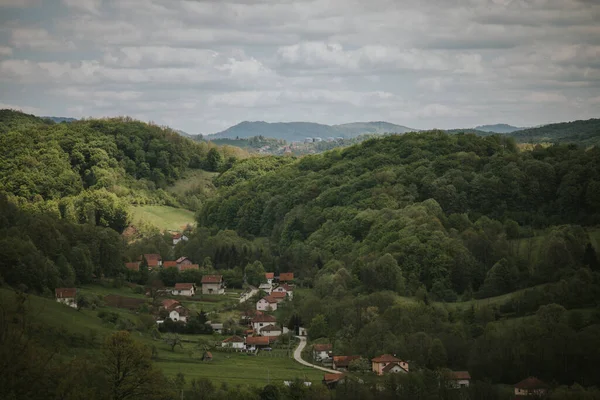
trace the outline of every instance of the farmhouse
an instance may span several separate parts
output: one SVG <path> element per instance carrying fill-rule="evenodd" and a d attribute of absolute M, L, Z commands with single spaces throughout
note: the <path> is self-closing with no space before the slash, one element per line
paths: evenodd
<path fill-rule="evenodd" d="M 202 294 L 225 294 L 223 279 L 222 275 L 204 275 L 201 282 L 202 284 Z"/>
<path fill-rule="evenodd" d="M 261 328 L 262 328 L 270 324 L 276 323 L 276 318 L 270 315 L 265 314 L 263 315 L 257 316 L 253 318 L 251 323 L 253 328 L 255 332 L 259 332 Z"/>
<path fill-rule="evenodd" d="M 232 336 L 222 341 L 222 347 L 229 348 L 239 349 L 243 349 L 244 347 L 244 339 L 238 336 Z"/>
<path fill-rule="evenodd" d="M 146 260 L 149 270 L 150 269 L 162 267 L 162 257 L 158 254 L 144 254 L 144 255 L 140 257 L 140 261 L 142 258 Z"/>
<path fill-rule="evenodd" d="M 192 261 L 188 258 L 184 256 L 182 256 L 175 261 L 178 268 L 182 266 L 183 265 L 191 265 L 192 263 Z"/>
<path fill-rule="evenodd" d="M 274 298 L 270 296 L 266 296 L 258 301 L 256 304 L 256 309 L 260 311 L 273 311 L 277 310 L 277 305 L 278 301 Z"/>
<path fill-rule="evenodd" d="M 261 290 L 267 293 L 267 294 L 271 294 L 272 290 L 272 284 L 268 283 L 263 283 L 259 285 L 259 290 Z"/>
<path fill-rule="evenodd" d="M 313 358 L 315 361 L 319 361 L 331 358 L 331 354 L 332 346 L 331 344 L 316 344 L 314 345 L 313 346 Z"/>
<path fill-rule="evenodd" d="M 195 285 L 192 283 L 176 283 L 174 289 L 172 290 L 172 294 L 174 295 L 187 296 L 194 296 L 195 292 Z"/>
<path fill-rule="evenodd" d="M 290 300 L 293 298 L 293 287 L 287 284 L 283 284 L 279 286 L 272 291 L 277 292 L 286 293 Z"/>
<path fill-rule="evenodd" d="M 269 297 L 272 297 L 278 303 L 280 303 L 286 300 L 287 294 L 282 292 L 277 292 L 273 291 Z"/>
<path fill-rule="evenodd" d="M 177 306 L 181 305 L 179 302 L 179 301 L 172 299 L 166 299 L 161 302 L 161 306 L 165 309 L 167 310 L 175 308 Z"/>
<path fill-rule="evenodd" d="M 210 325 L 214 332 L 218 333 L 219 334 L 223 333 L 224 326 L 223 323 L 212 323 L 209 321 L 210 322 L 206 322 Z"/>
<path fill-rule="evenodd" d="M 386 373 L 404 372 L 408 372 L 409 368 L 408 363 L 405 362 L 399 359 L 394 356 L 388 354 L 384 354 L 380 356 L 372 359 L 372 371 L 379 375 L 382 375 Z"/>
<path fill-rule="evenodd" d="M 189 315 L 189 311 L 184 307 L 180 305 L 170 310 L 169 314 L 169 318 L 174 321 L 188 322 L 187 321 L 187 319 Z"/>
<path fill-rule="evenodd" d="M 279 278 L 279 282 L 282 283 L 289 283 L 293 281 L 294 279 L 294 275 L 292 272 L 289 272 L 285 273 L 280 273 Z"/>
<path fill-rule="evenodd" d="M 140 262 L 139 261 L 137 262 L 131 262 L 125 263 L 125 267 L 129 270 L 134 271 L 139 271 Z"/>
<path fill-rule="evenodd" d="M 164 261 L 163 264 L 163 268 L 172 268 L 177 267 L 177 265 L 175 261 Z"/>
<path fill-rule="evenodd" d="M 336 387 L 338 383 L 343 383 L 344 381 L 345 376 L 344 374 L 336 373 L 327 373 L 329 374 L 324 374 L 324 377 L 322 381 L 329 389 L 332 389 Z"/>
<path fill-rule="evenodd" d="M 183 241 L 188 241 L 188 237 L 186 235 L 179 233 L 175 233 L 172 235 L 172 239 L 173 245 L 174 246 L 180 242 Z"/>
<path fill-rule="evenodd" d="M 348 371 L 350 362 L 356 360 L 360 358 L 360 356 L 333 356 L 333 363 L 332 368 L 336 370 L 344 371 Z"/>
<path fill-rule="evenodd" d="M 272 284 L 274 279 L 274 273 L 272 272 L 266 272 L 265 274 L 265 278 L 268 284 Z"/>
<path fill-rule="evenodd" d="M 518 399 L 539 398 L 545 396 L 548 390 L 548 385 L 544 382 L 535 377 L 528 377 L 515 385 L 514 388 L 515 398 Z"/>
<path fill-rule="evenodd" d="M 65 304 L 73 308 L 77 308 L 76 296 L 77 292 L 77 288 L 55 288 L 55 295 L 57 302 Z"/>
<path fill-rule="evenodd" d="M 275 337 L 280 336 L 282 333 L 282 329 L 272 324 L 270 324 L 260 329 L 259 334 L 262 336 Z"/>
<path fill-rule="evenodd" d="M 470 384 L 471 377 L 468 371 L 450 371 L 446 377 L 446 386 L 453 389 L 468 388 Z"/>
<path fill-rule="evenodd" d="M 250 336 L 246 338 L 246 349 L 250 351 L 254 351 L 258 348 L 264 348 L 269 346 L 270 344 L 270 338 L 267 336 Z"/>

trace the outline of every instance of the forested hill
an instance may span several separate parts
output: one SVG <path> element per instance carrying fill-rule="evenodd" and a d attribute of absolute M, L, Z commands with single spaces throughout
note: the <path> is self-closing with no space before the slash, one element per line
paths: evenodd
<path fill-rule="evenodd" d="M 343 150 L 339 149 L 320 155 L 308 156 L 270 171 L 268 166 L 256 167 L 263 171 L 259 174 L 248 173 L 248 163 L 236 166 L 227 172 L 226 182 L 238 182 L 230 186 L 221 187 L 219 196 L 205 205 L 200 216 L 200 225 L 235 230 L 244 237 L 268 237 L 278 257 L 278 265 L 296 272 L 300 278 L 311 280 L 325 266 L 333 266 L 334 272 L 342 266 L 371 290 L 391 289 L 400 291 L 406 279 L 406 292 L 412 295 L 422 283 L 439 298 L 448 300 L 469 290 L 480 291 L 481 296 L 508 291 L 537 282 L 552 280 L 574 268 L 580 268 L 587 239 L 581 228 L 567 226 L 554 231 L 552 240 L 545 242 L 540 263 L 529 267 L 508 245 L 507 239 L 531 236 L 533 228 L 543 228 L 560 224 L 594 224 L 600 221 L 600 149 L 587 150 L 571 146 L 556 146 L 519 153 L 513 140 L 504 136 L 451 135 L 436 131 L 373 139 Z M 239 173 L 253 178 L 246 180 L 234 177 L 239 166 Z M 380 260 L 387 252 L 392 256 L 389 260 Z M 274 163 L 275 159 L 263 159 L 263 163 Z"/>
<path fill-rule="evenodd" d="M 575 143 L 586 146 L 594 145 L 596 146 L 600 145 L 600 119 L 590 119 L 588 120 L 582 120 L 545 125 L 540 127 L 521 130 L 510 133 L 510 136 L 514 137 L 518 142 L 533 143 L 540 143 L 544 142 L 557 143 Z"/>
<path fill-rule="evenodd" d="M 26 208 L 48 211 L 67 219 L 79 222 L 90 222 L 120 231 L 126 226 L 126 209 L 128 204 L 173 203 L 178 202 L 162 189 L 176 181 L 189 169 L 204 169 L 217 171 L 228 158 L 245 155 L 243 151 L 234 147 L 217 147 L 208 143 L 198 143 L 182 137 L 170 129 L 133 120 L 129 118 L 93 119 L 56 124 L 49 120 L 9 110 L 0 110 L 0 190 L 15 202 Z"/>
<path fill-rule="evenodd" d="M 263 136 L 268 138 L 281 139 L 288 141 L 302 141 L 306 138 L 319 137 L 323 139 L 329 137 L 337 137 L 350 138 L 369 133 L 403 133 L 415 130 L 401 125 L 397 125 L 386 122 L 361 122 L 336 125 L 327 125 L 309 122 L 299 122 L 269 123 L 262 121 L 245 121 L 223 131 L 207 137 L 207 139 L 238 138 L 247 138 L 257 136 Z"/>

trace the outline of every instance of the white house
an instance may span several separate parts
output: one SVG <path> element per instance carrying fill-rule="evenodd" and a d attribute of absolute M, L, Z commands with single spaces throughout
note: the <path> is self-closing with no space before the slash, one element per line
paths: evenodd
<path fill-rule="evenodd" d="M 260 329 L 270 324 L 272 324 L 276 323 L 276 318 L 270 315 L 265 314 L 263 315 L 259 315 L 253 318 L 252 321 L 252 326 L 255 332 L 260 332 Z"/>
<path fill-rule="evenodd" d="M 332 345 L 330 344 L 317 344 L 313 345 L 313 358 L 315 361 L 319 361 L 329 359 L 331 354 L 332 349 Z"/>
<path fill-rule="evenodd" d="M 524 398 L 528 397 L 535 398 L 541 398 L 546 395 L 549 387 L 546 383 L 542 381 L 535 377 L 528 377 L 514 386 L 514 393 L 517 398 Z"/>
<path fill-rule="evenodd" d="M 56 288 L 55 293 L 56 301 L 67 305 L 73 308 L 77 308 L 76 296 L 77 292 L 77 288 Z"/>
<path fill-rule="evenodd" d="M 293 288 L 290 286 L 286 284 L 283 284 L 273 289 L 273 292 L 278 293 L 285 293 L 290 300 L 293 298 Z"/>
<path fill-rule="evenodd" d="M 202 284 L 202 294 L 224 294 L 225 292 L 224 284 L 222 275 L 204 275 L 201 282 Z"/>
<path fill-rule="evenodd" d="M 263 283 L 259 285 L 259 290 L 261 290 L 267 293 L 267 294 L 271 294 L 272 290 L 273 290 L 272 285 L 271 283 Z"/>
<path fill-rule="evenodd" d="M 189 314 L 188 310 L 186 309 L 182 306 L 179 306 L 174 309 L 172 309 L 169 313 L 169 318 L 174 321 L 176 321 L 187 322 L 187 318 Z"/>
<path fill-rule="evenodd" d="M 215 333 L 221 334 L 223 331 L 224 327 L 222 323 L 209 323 L 209 324 Z"/>
<path fill-rule="evenodd" d="M 238 336 L 232 336 L 222 341 L 222 347 L 226 348 L 243 349 L 245 344 L 244 339 Z"/>
<path fill-rule="evenodd" d="M 299 336 L 307 336 L 307 329 L 304 327 L 300 327 L 299 326 L 298 331 Z"/>
<path fill-rule="evenodd" d="M 391 372 L 409 372 L 409 367 L 408 363 L 393 356 L 388 354 L 384 354 L 380 356 L 372 359 L 372 371 L 379 375 Z"/>
<path fill-rule="evenodd" d="M 256 304 L 256 309 L 260 311 L 273 311 L 277 310 L 277 300 L 270 296 L 266 296 L 258 301 Z"/>
<path fill-rule="evenodd" d="M 471 377 L 468 371 L 450 371 L 446 376 L 446 386 L 452 389 L 469 388 L 470 384 Z"/>
<path fill-rule="evenodd" d="M 259 330 L 259 334 L 262 336 L 267 336 L 271 337 L 276 336 L 280 336 L 282 333 L 282 329 L 272 324 L 269 324 Z"/>
<path fill-rule="evenodd" d="M 176 283 L 174 289 L 173 288 L 172 293 L 173 295 L 186 296 L 194 296 L 195 294 L 195 285 L 192 283 Z"/>
<path fill-rule="evenodd" d="M 187 241 L 189 240 L 188 237 L 183 234 L 180 233 L 176 233 L 172 235 L 173 245 L 174 246 L 180 242 L 183 241 Z"/>
<path fill-rule="evenodd" d="M 267 283 L 272 285 L 274 278 L 274 273 L 272 272 L 266 272 L 265 274 L 265 278 L 267 282 Z"/>

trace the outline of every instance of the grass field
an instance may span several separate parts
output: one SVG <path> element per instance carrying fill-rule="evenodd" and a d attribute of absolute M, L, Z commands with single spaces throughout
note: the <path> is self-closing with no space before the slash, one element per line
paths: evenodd
<path fill-rule="evenodd" d="M 134 225 L 141 222 L 152 225 L 161 230 L 180 230 L 188 224 L 195 225 L 195 220 L 194 213 L 188 210 L 166 206 L 139 206 L 135 207 L 131 207 L 132 222 Z"/>
<path fill-rule="evenodd" d="M 192 192 L 195 193 L 201 193 L 208 197 L 213 193 L 216 189 L 212 182 L 214 176 L 219 174 L 202 170 L 193 170 L 188 172 L 187 172 L 185 176 L 177 181 L 174 185 L 168 187 L 166 191 L 182 196 Z"/>

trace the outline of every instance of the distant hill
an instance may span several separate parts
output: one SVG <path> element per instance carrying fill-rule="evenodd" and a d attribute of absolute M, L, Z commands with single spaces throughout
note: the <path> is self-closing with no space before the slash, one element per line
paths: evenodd
<path fill-rule="evenodd" d="M 300 122 L 270 123 L 262 121 L 244 121 L 221 132 L 216 133 L 207 137 L 209 139 L 234 138 L 247 138 L 257 136 L 261 136 L 270 138 L 281 139 L 288 141 L 301 141 L 307 138 L 319 137 L 324 139 L 328 137 L 335 137 L 352 138 L 363 134 L 372 133 L 403 133 L 416 130 L 407 127 L 393 124 L 386 122 L 360 122 L 337 125 L 329 125 L 307 122 Z"/>
<path fill-rule="evenodd" d="M 43 116 L 39 118 L 41 118 L 46 120 L 50 120 L 56 123 L 68 122 L 67 123 L 78 121 L 77 120 L 76 118 L 64 117 L 47 116 Z"/>
<path fill-rule="evenodd" d="M 518 127 L 506 124 L 494 124 L 492 125 L 484 125 L 478 126 L 473 129 L 486 132 L 501 133 L 510 133 L 528 128 Z"/>
<path fill-rule="evenodd" d="M 593 145 L 600 146 L 600 119 L 590 119 L 588 120 L 579 120 L 570 122 L 556 123 L 534 128 L 530 128 L 510 133 L 509 135 L 514 137 L 517 142 L 526 143 L 539 143 L 543 142 L 560 143 L 574 143 L 587 146 Z"/>

